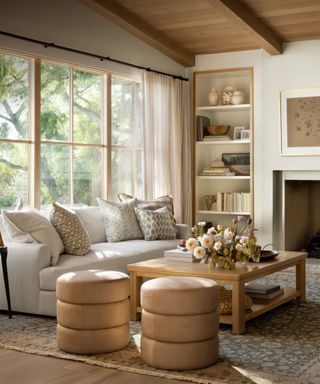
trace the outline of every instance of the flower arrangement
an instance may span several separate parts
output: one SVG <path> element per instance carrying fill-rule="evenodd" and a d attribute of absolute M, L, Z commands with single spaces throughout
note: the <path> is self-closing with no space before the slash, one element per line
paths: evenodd
<path fill-rule="evenodd" d="M 242 216 L 238 216 L 232 220 L 232 226 L 225 228 L 220 224 L 215 227 L 209 228 L 205 234 L 205 222 L 200 222 L 192 228 L 193 237 L 186 240 L 186 248 L 193 253 L 194 257 L 202 262 L 208 263 L 211 268 L 218 266 L 228 269 L 233 269 L 237 261 L 245 263 L 251 259 L 255 262 L 259 262 L 259 253 L 257 244 L 257 240 L 254 234 L 255 229 L 250 227 L 252 221 L 249 217 L 247 220 Z"/>

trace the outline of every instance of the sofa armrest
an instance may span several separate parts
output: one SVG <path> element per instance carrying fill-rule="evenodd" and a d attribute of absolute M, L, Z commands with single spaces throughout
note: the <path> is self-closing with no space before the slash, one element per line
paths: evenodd
<path fill-rule="evenodd" d="M 31 243 L 22 243 L 8 242 L 6 245 L 8 249 L 7 263 L 12 309 L 16 311 L 24 312 L 39 313 L 40 280 L 39 273 L 43 268 L 50 266 L 50 262 L 51 256 L 49 247 L 45 244 Z M 0 267 L 0 308 L 6 308 L 6 303 L 3 286 L 3 275 Z"/>
<path fill-rule="evenodd" d="M 176 224 L 176 228 L 175 226 L 176 232 L 176 238 L 179 239 L 188 239 L 192 234 L 190 226 L 187 224 Z"/>

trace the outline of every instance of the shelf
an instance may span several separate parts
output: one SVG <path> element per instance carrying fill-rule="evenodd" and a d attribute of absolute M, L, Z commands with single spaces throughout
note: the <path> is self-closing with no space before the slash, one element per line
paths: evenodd
<path fill-rule="evenodd" d="M 250 110 L 250 104 L 240 104 L 238 105 L 225 105 L 209 106 L 205 106 L 197 107 L 196 109 L 200 111 L 211 111 L 222 112 L 226 111 L 228 112 L 233 111 L 237 111 L 241 110 L 246 111 Z"/>
<path fill-rule="evenodd" d="M 250 144 L 250 141 L 248 140 L 232 140 L 220 141 L 216 140 L 218 141 L 197 141 L 196 144 L 199 145 L 229 145 L 238 144 L 236 145 L 243 144 Z"/>
<path fill-rule="evenodd" d="M 197 179 L 202 180 L 237 180 L 250 180 L 250 176 L 197 176 Z"/>
<path fill-rule="evenodd" d="M 200 214 L 204 214 L 221 215 L 229 215 L 240 216 L 244 216 L 248 215 L 249 217 L 250 213 L 248 212 L 237 212 L 225 211 L 221 211 L 203 210 L 198 210 L 197 213 Z"/>
<path fill-rule="evenodd" d="M 284 293 L 281 295 L 272 299 L 268 300 L 263 304 L 254 304 L 251 310 L 245 313 L 245 321 L 252 319 L 281 305 L 287 302 L 297 298 L 300 294 L 300 292 L 293 288 L 284 288 Z M 232 324 L 232 315 L 220 315 L 219 320 L 220 323 L 228 324 Z"/>

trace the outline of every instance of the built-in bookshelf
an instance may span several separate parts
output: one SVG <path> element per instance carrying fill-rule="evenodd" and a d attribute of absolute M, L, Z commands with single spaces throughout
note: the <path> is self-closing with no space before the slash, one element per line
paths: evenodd
<path fill-rule="evenodd" d="M 199 72 L 194 72 L 194 199 L 193 206 L 194 222 L 201 221 L 211 222 L 215 224 L 220 223 L 229 226 L 232 216 L 238 215 L 253 216 L 253 124 L 252 113 L 253 109 L 252 98 L 252 68 L 234 68 L 236 69 Z M 250 161 L 245 167 L 223 164 L 222 165 L 229 168 L 230 172 L 222 172 L 221 176 L 212 165 L 222 160 L 223 154 L 234 154 L 239 155 L 246 154 Z M 222 105 L 221 94 L 226 86 L 232 86 L 244 93 L 243 103 L 235 105 Z M 205 128 L 205 124 L 216 125 L 229 125 L 230 129 L 226 134 L 219 137 L 212 136 Z M 208 95 L 212 87 L 217 89 L 220 95 L 217 105 L 209 105 Z M 238 137 L 236 127 L 243 127 L 245 131 L 249 133 L 249 137 Z M 211 204 L 212 196 L 214 196 L 215 201 Z"/>

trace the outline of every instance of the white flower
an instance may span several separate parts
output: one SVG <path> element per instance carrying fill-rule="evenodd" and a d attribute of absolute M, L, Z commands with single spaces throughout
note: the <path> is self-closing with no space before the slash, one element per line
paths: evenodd
<path fill-rule="evenodd" d="M 216 233 L 216 229 L 213 227 L 212 227 L 208 229 L 207 233 L 208 235 L 215 234 Z"/>
<path fill-rule="evenodd" d="M 240 243 L 244 245 L 250 244 L 249 243 L 249 238 L 247 236 L 243 236 L 240 240 Z"/>
<path fill-rule="evenodd" d="M 228 228 L 226 228 L 224 232 L 224 237 L 228 240 L 232 240 L 234 236 L 234 233 Z"/>
<path fill-rule="evenodd" d="M 194 238 L 189 238 L 186 242 L 186 247 L 189 251 L 193 251 L 197 246 L 198 245 L 198 241 Z"/>
<path fill-rule="evenodd" d="M 194 249 L 193 253 L 196 259 L 202 259 L 206 254 L 206 252 L 204 248 L 199 246 Z"/>
<path fill-rule="evenodd" d="M 203 235 L 203 236 L 200 241 L 202 247 L 207 248 L 211 248 L 213 244 L 213 240 L 212 236 L 208 235 Z"/>
<path fill-rule="evenodd" d="M 238 251 L 242 251 L 243 249 L 243 245 L 239 243 L 237 243 L 236 246 L 236 250 Z"/>
<path fill-rule="evenodd" d="M 198 224 L 197 225 L 201 227 L 204 227 L 206 224 L 206 222 L 198 222 Z"/>
<path fill-rule="evenodd" d="M 217 252 L 218 251 L 222 248 L 222 243 L 219 241 L 218 241 L 214 243 L 214 248 Z"/>
<path fill-rule="evenodd" d="M 218 224 L 217 226 L 217 230 L 219 231 L 223 230 L 221 229 L 223 228 L 221 224 Z"/>

